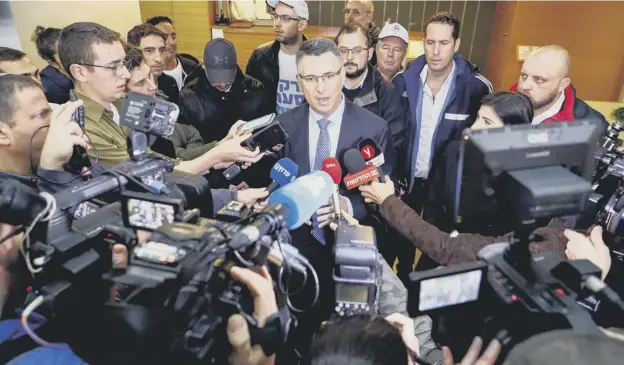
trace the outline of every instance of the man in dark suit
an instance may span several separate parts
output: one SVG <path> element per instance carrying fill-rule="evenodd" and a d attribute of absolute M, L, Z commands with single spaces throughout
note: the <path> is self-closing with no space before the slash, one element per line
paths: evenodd
<path fill-rule="evenodd" d="M 300 175 L 321 169 L 323 160 L 328 157 L 337 157 L 343 166 L 343 176 L 347 174 L 342 160 L 344 153 L 351 148 L 357 148 L 358 142 L 365 138 L 373 138 L 385 152 L 385 156 L 393 156 L 388 127 L 384 120 L 363 108 L 347 100 L 341 91 L 346 77 L 339 51 L 335 43 L 328 39 L 318 38 L 304 41 L 296 55 L 297 71 L 297 79 L 307 102 L 277 116 L 278 120 L 289 135 L 289 139 L 281 153 L 282 157 L 288 157 L 298 164 Z M 334 209 L 329 201 L 325 206 L 320 208 L 312 218 L 311 226 L 305 225 L 292 233 L 293 243 L 308 259 L 317 272 L 320 286 L 320 303 L 299 318 L 300 322 L 297 348 L 304 353 L 311 335 L 318 327 L 321 321 L 327 320 L 335 305 L 333 280 L 331 274 L 333 267 L 331 232 L 327 226 Z M 362 197 L 356 189 L 349 193 L 341 183 L 340 190 L 340 203 L 342 209 L 362 219 L 367 215 L 367 209 Z M 302 310 L 312 302 L 315 287 L 309 279 L 306 288 L 293 298 L 293 303 Z M 383 169 L 386 174 L 392 174 L 395 162 L 387 159 Z"/>

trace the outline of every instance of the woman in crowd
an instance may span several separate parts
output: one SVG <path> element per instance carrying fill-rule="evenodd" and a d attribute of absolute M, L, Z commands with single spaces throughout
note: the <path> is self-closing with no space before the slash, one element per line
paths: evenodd
<path fill-rule="evenodd" d="M 57 104 L 63 104 L 69 101 L 69 91 L 74 88 L 72 81 L 63 73 L 58 54 L 57 46 L 59 37 L 62 29 L 57 28 L 37 26 L 34 33 L 32 40 L 36 45 L 38 53 L 48 64 L 40 73 L 41 79 L 45 92 L 46 97 L 49 102 Z"/>
<path fill-rule="evenodd" d="M 365 200 L 379 205 L 381 214 L 386 221 L 418 248 L 442 265 L 455 264 L 475 260 L 479 250 L 491 243 L 508 241 L 512 230 L 511 220 L 504 213 L 505 208 L 497 208 L 490 206 L 489 200 L 481 190 L 481 184 L 469 180 L 476 179 L 480 182 L 481 176 L 472 176 L 464 171 L 464 176 L 470 176 L 462 182 L 462 197 L 469 196 L 471 211 L 461 217 L 466 224 L 462 228 L 471 229 L 471 233 L 455 233 L 449 234 L 427 222 L 394 194 L 394 184 L 388 177 L 385 183 L 374 182 L 369 185 L 359 187 Z M 533 114 L 530 100 L 526 96 L 513 92 L 498 92 L 485 97 L 472 129 L 494 128 L 512 124 L 528 124 L 532 119 Z M 458 154 L 458 142 L 449 145 L 444 155 L 445 161 L 433 177 L 433 185 L 437 185 L 444 196 L 454 197 L 455 183 L 457 174 Z M 538 233 L 544 236 L 543 242 L 531 244 L 531 250 L 536 251 L 564 252 L 567 241 L 563 233 L 563 225 L 555 225 L 538 229 Z M 440 206 L 444 206 L 444 213 L 452 211 L 452 200 L 446 199 Z"/>

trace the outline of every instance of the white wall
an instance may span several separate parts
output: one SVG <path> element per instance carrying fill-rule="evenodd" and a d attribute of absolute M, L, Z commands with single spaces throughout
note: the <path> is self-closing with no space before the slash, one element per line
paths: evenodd
<path fill-rule="evenodd" d="M 21 44 L 11 8 L 10 2 L 0 1 L 0 46 L 12 48 L 17 49 L 22 49 Z"/>
<path fill-rule="evenodd" d="M 30 40 L 37 25 L 62 28 L 72 23 L 81 21 L 96 22 L 120 33 L 125 40 L 127 33 L 132 27 L 141 23 L 139 0 L 129 1 L 107 1 L 11 1 L 10 3 L 15 23 L 23 51 L 41 68 L 47 64 L 39 58 L 34 43 Z"/>

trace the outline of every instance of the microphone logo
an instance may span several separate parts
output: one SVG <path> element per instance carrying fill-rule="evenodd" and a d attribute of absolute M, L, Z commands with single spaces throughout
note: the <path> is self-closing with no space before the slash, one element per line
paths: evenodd
<path fill-rule="evenodd" d="M 368 160 L 372 159 L 375 155 L 375 149 L 371 146 L 367 145 L 363 147 L 362 147 L 360 152 L 361 152 L 362 157 L 363 157 L 367 160 Z"/>
<path fill-rule="evenodd" d="M 274 166 L 274 169 L 278 172 L 286 176 L 286 177 L 290 177 L 291 175 L 291 174 L 287 169 L 283 167 L 278 163 L 277 162 Z"/>

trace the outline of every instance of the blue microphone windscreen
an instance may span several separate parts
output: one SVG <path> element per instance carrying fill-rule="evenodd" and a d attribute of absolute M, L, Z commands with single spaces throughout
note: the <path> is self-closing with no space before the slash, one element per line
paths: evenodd
<path fill-rule="evenodd" d="M 298 172 L 298 165 L 289 158 L 282 158 L 274 164 L 270 172 L 270 178 L 276 182 L 279 186 L 283 186 L 293 181 L 297 178 Z"/>
<path fill-rule="evenodd" d="M 287 209 L 287 229 L 292 230 L 298 228 L 315 213 L 318 208 L 327 203 L 332 194 L 333 188 L 333 182 L 329 174 L 322 171 L 316 171 L 307 174 L 280 188 L 271 194 L 268 200 L 267 204 L 283 204 Z"/>

